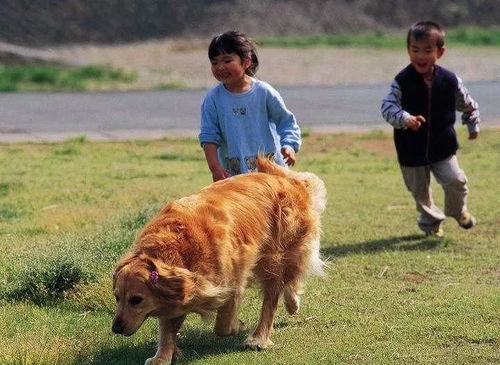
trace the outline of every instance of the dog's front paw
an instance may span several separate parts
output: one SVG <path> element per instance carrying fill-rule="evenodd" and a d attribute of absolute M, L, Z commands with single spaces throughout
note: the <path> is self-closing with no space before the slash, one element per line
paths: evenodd
<path fill-rule="evenodd" d="M 231 336 L 236 335 L 243 329 L 244 325 L 245 324 L 239 319 L 234 322 L 232 326 L 229 326 L 225 325 L 221 326 L 217 324 L 214 329 L 214 332 L 219 336 Z"/>
<path fill-rule="evenodd" d="M 242 320 L 237 319 L 230 330 L 230 335 L 237 335 L 244 327 L 244 322 L 240 321 Z"/>
<path fill-rule="evenodd" d="M 251 337 L 248 337 L 245 343 L 245 346 L 253 350 L 261 351 L 275 344 L 269 339 L 265 339 L 260 337 L 249 336 Z"/>
<path fill-rule="evenodd" d="M 171 361 L 170 360 L 154 357 L 152 358 L 148 358 L 145 363 L 145 365 L 170 365 L 171 363 Z"/>

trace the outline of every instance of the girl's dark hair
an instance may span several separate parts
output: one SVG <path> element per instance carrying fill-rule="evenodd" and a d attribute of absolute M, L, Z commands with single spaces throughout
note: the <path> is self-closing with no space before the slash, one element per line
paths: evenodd
<path fill-rule="evenodd" d="M 414 39 L 415 41 L 419 41 L 427 39 L 434 35 L 436 36 L 436 45 L 438 49 L 443 47 L 444 45 L 445 32 L 440 25 L 432 21 L 421 21 L 412 25 L 409 30 L 407 36 L 407 48 L 411 47 L 410 46 L 411 39 Z"/>
<path fill-rule="evenodd" d="M 236 31 L 228 31 L 213 38 L 209 46 L 208 53 L 209 60 L 212 60 L 221 54 L 226 54 L 233 53 L 238 55 L 243 62 L 249 56 L 251 60 L 251 64 L 246 71 L 246 75 L 253 76 L 256 74 L 259 64 L 258 57 L 257 57 L 255 44 L 246 37 L 243 33 Z"/>

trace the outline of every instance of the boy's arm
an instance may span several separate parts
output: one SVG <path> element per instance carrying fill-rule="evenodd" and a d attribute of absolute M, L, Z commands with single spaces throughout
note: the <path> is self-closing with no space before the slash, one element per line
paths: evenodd
<path fill-rule="evenodd" d="M 456 109 L 460 112 L 462 112 L 462 123 L 467 125 L 469 133 L 469 138 L 472 139 L 476 138 L 479 131 L 480 118 L 479 107 L 477 102 L 471 97 L 467 89 L 463 84 L 462 80 L 457 76 L 458 83 L 456 93 Z"/>
<path fill-rule="evenodd" d="M 397 129 L 407 129 L 406 121 L 412 117 L 408 112 L 404 111 L 401 105 L 401 99 L 402 93 L 399 85 L 396 80 L 393 80 L 390 91 L 385 97 L 382 102 L 381 108 L 381 112 L 384 119 L 392 126 Z"/>

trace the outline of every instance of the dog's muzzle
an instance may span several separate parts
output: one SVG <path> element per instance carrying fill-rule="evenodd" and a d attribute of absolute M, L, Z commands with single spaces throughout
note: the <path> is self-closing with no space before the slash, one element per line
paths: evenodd
<path fill-rule="evenodd" d="M 121 318 L 116 318 L 118 319 L 115 319 L 112 326 L 112 330 L 115 334 L 119 334 L 123 335 L 124 329 L 124 324 Z"/>

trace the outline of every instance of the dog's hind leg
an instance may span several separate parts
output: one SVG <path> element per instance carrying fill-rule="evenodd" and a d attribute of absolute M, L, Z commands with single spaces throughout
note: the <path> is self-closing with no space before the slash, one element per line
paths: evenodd
<path fill-rule="evenodd" d="M 184 315 L 179 317 L 171 319 L 168 319 L 160 317 L 159 320 L 160 333 L 158 347 L 157 351 L 154 357 L 146 360 L 145 365 L 167 365 L 180 356 L 180 352 L 176 344 L 177 334 L 186 316 Z"/>
<path fill-rule="evenodd" d="M 321 275 L 323 270 L 323 263 L 320 258 L 319 253 L 319 234 L 313 232 L 311 236 L 306 238 L 301 245 L 307 250 L 303 251 L 297 251 L 293 250 L 287 253 L 285 258 L 284 281 L 284 302 L 287 312 L 292 315 L 298 313 L 300 308 L 300 295 L 303 294 L 303 279 L 308 271 L 314 273 Z"/>
<path fill-rule="evenodd" d="M 302 283 L 297 279 L 286 284 L 284 288 L 284 302 L 287 312 L 291 315 L 298 314 L 300 307 L 300 294 L 302 294 Z"/>
<path fill-rule="evenodd" d="M 214 331 L 217 335 L 222 336 L 229 336 L 233 335 L 238 334 L 243 325 L 243 324 L 238 318 L 239 307 L 241 302 L 244 290 L 244 286 L 235 290 L 234 294 L 225 302 L 223 306 L 218 309 L 216 321 Z"/>
<path fill-rule="evenodd" d="M 282 286 L 279 280 L 269 280 L 262 283 L 263 287 L 263 301 L 259 323 L 253 333 L 246 339 L 246 345 L 251 348 L 257 350 L 261 350 L 273 345 L 273 343 L 270 339 L 270 336 L 273 330 L 274 319 Z"/>

